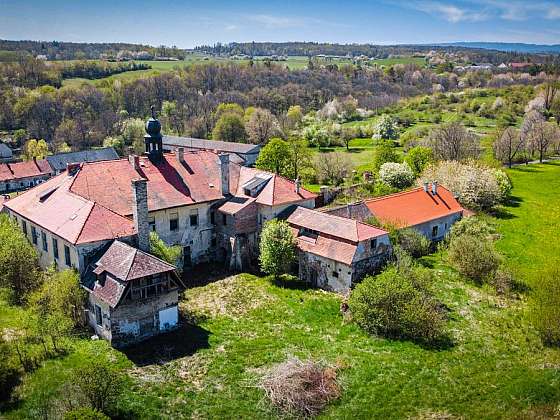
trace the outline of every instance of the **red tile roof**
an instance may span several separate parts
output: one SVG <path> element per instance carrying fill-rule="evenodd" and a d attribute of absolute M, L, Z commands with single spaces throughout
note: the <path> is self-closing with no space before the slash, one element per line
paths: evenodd
<path fill-rule="evenodd" d="M 298 242 L 298 248 L 303 251 L 308 252 L 349 265 L 353 262 L 359 242 L 368 240 L 387 235 L 386 231 L 355 220 L 349 219 L 302 207 L 298 207 L 287 219 Z M 310 234 L 304 233 L 300 235 L 300 228 L 305 228 L 314 232 Z"/>
<path fill-rule="evenodd" d="M 0 182 L 4 181 L 16 180 L 52 174 L 52 169 L 46 160 L 30 160 L 28 161 L 13 163 L 4 163 L 0 164 Z"/>
<path fill-rule="evenodd" d="M 298 207 L 288 218 L 287 221 L 290 225 L 305 228 L 334 237 L 343 239 L 354 242 L 358 242 L 388 234 L 383 230 L 367 224 L 354 220 L 302 207 Z"/>
<path fill-rule="evenodd" d="M 383 222 L 395 224 L 399 227 L 409 227 L 450 215 L 463 212 L 463 209 L 450 191 L 440 185 L 437 190 L 436 196 L 430 192 L 426 192 L 422 187 L 411 190 L 373 199 L 366 200 L 365 203 L 375 217 Z"/>

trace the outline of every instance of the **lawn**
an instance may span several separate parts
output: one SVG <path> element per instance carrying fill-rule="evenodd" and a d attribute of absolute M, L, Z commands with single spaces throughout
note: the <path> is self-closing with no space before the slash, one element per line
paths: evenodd
<path fill-rule="evenodd" d="M 340 297 L 331 293 L 306 288 L 296 282 L 276 283 L 269 279 L 246 274 L 230 277 L 204 286 L 191 288 L 185 293 L 181 306 L 183 314 L 195 322 L 176 333 L 123 352 L 110 349 L 104 342 L 75 337 L 69 342 L 70 354 L 43 363 L 39 369 L 25 378 L 20 389 L 22 402 L 4 415 L 8 418 L 32 417 L 39 402 L 62 395 L 61 385 L 68 377 L 70 369 L 93 357 L 103 357 L 128 373 L 128 387 L 120 403 L 120 410 L 128 417 L 151 418 L 278 418 L 278 413 L 268 405 L 256 384 L 266 369 L 292 355 L 321 360 L 338 365 L 343 397 L 328 406 L 321 417 L 326 418 L 542 418 L 552 417 L 560 402 L 560 351 L 545 348 L 525 318 L 526 296 L 519 299 L 499 297 L 491 290 L 467 283 L 445 265 L 439 253 L 423 261 L 437 270 L 436 292 L 449 311 L 449 329 L 453 343 L 445 348 L 429 349 L 409 342 L 388 340 L 369 336 L 351 323 L 344 323 L 339 313 Z M 499 213 L 495 221 L 502 236 L 498 244 L 509 264 L 530 284 L 539 267 L 560 255 L 557 239 L 560 233 L 560 162 L 510 170 L 514 185 L 514 200 Z M 0 320 L 3 328 L 15 328 L 18 323 L 17 310 L 0 298 Z"/>

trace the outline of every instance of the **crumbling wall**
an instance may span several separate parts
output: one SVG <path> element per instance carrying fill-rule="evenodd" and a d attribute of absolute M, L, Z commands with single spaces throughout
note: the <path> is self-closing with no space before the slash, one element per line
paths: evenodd
<path fill-rule="evenodd" d="M 299 278 L 309 283 L 313 286 L 326 290 L 344 293 L 350 289 L 351 285 L 353 268 L 348 265 L 307 252 L 300 251 L 298 256 L 299 258 Z"/>

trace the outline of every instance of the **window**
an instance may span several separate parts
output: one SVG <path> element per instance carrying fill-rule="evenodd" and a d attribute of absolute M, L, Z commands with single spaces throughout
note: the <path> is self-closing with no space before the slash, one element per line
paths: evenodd
<path fill-rule="evenodd" d="M 65 262 L 66 266 L 71 266 L 70 249 L 67 245 L 64 245 Z"/>
<path fill-rule="evenodd" d="M 35 245 L 37 245 L 37 231 L 35 227 L 33 225 L 31 228 L 32 239 L 32 243 Z"/>
<path fill-rule="evenodd" d="M 438 235 L 438 226 L 436 225 L 437 226 L 433 226 L 432 231 L 432 237 L 437 237 Z"/>
<path fill-rule="evenodd" d="M 155 232 L 156 231 L 155 218 L 156 217 L 150 217 L 148 221 L 149 227 L 150 230 Z"/>
<path fill-rule="evenodd" d="M 48 252 L 48 246 L 46 233 L 43 231 L 41 231 L 42 247 L 43 251 Z"/>
<path fill-rule="evenodd" d="M 377 248 L 377 239 L 372 239 L 370 243 L 371 249 L 374 250 Z"/>
<path fill-rule="evenodd" d="M 339 277 L 339 273 L 337 271 L 333 271 L 332 273 L 333 277 L 337 278 Z"/>
<path fill-rule="evenodd" d="M 210 218 L 211 224 L 215 225 L 215 213 L 216 212 L 212 211 L 210 213 Z"/>
<path fill-rule="evenodd" d="M 216 246 L 217 242 L 216 238 L 212 238 L 211 241 L 211 246 L 214 247 Z"/>
<path fill-rule="evenodd" d="M 170 224 L 169 224 L 171 232 L 172 231 L 177 231 L 179 226 L 178 213 L 175 212 L 170 214 Z"/>
<path fill-rule="evenodd" d="M 58 241 L 57 239 L 53 237 L 52 240 L 53 252 L 55 260 L 56 259 L 60 258 L 59 257 Z"/>
<path fill-rule="evenodd" d="M 190 222 L 190 226 L 198 226 L 198 211 L 196 208 L 195 210 L 192 210 L 191 209 L 189 218 Z"/>
<path fill-rule="evenodd" d="M 227 216 L 224 212 L 222 215 L 222 217 L 223 225 L 226 226 L 227 224 Z"/>
<path fill-rule="evenodd" d="M 96 324 L 100 326 L 102 325 L 102 312 L 100 306 L 96 305 L 95 305 L 95 312 Z"/>
<path fill-rule="evenodd" d="M 22 230 L 25 236 L 26 235 L 27 237 L 27 224 L 25 220 L 22 220 Z"/>

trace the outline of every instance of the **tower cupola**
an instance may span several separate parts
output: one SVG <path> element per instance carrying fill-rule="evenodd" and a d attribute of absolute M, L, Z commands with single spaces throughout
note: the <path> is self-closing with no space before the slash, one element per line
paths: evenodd
<path fill-rule="evenodd" d="M 148 156 L 151 161 L 156 162 L 162 159 L 163 155 L 163 150 L 161 128 L 161 124 L 157 118 L 156 118 L 154 106 L 151 106 L 151 118 L 147 122 L 145 127 L 146 135 L 144 135 L 145 147 L 145 152 Z"/>

